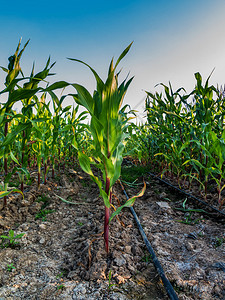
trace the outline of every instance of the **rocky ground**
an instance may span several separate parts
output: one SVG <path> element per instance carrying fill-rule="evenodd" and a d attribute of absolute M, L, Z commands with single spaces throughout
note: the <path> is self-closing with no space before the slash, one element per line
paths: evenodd
<path fill-rule="evenodd" d="M 51 179 L 37 191 L 35 180 L 32 186 L 26 186 L 25 197 L 23 201 L 19 195 L 10 196 L 8 206 L 1 210 L 0 223 L 0 235 L 8 235 L 11 228 L 15 235 L 24 233 L 18 244 L 6 247 L 7 241 L 3 239 L 0 251 L 0 299 L 144 299 L 168 299 L 166 293 L 136 226 L 128 208 L 119 215 L 119 219 L 114 218 L 110 225 L 110 254 L 108 258 L 105 252 L 102 234 L 103 230 L 104 210 L 102 200 L 98 196 L 98 190 L 85 174 L 71 170 L 67 170 L 55 180 Z M 186 213 L 176 209 L 182 207 L 185 199 L 173 193 L 160 183 L 146 177 L 147 189 L 145 195 L 141 198 L 137 199 L 134 208 L 153 248 L 162 265 L 167 276 L 176 290 L 179 299 L 225 299 L 225 246 L 224 224 L 217 223 L 206 215 L 195 212 Z M 125 199 L 118 183 L 113 190 L 113 204 L 117 205 Z M 133 196 L 137 190 L 126 186 L 129 195 Z M 59 196 L 76 204 L 69 204 L 62 201 Z M 190 207 L 186 201 L 186 208 Z"/>

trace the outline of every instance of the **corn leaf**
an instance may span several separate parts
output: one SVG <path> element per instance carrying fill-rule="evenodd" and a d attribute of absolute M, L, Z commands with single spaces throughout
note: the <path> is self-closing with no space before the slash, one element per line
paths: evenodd
<path fill-rule="evenodd" d="M 146 189 L 146 184 L 144 181 L 144 185 L 140 192 L 136 195 L 130 198 L 121 206 L 114 212 L 112 214 L 110 217 L 109 223 L 110 221 L 111 223 L 111 221 L 115 216 L 119 214 L 124 207 L 129 207 L 133 206 L 136 199 L 143 196 Z"/>

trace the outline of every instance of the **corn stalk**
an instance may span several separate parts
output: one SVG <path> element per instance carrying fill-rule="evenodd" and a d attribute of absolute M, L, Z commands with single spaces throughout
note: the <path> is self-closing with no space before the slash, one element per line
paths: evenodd
<path fill-rule="evenodd" d="M 78 155 L 80 164 L 83 170 L 90 175 L 93 181 L 97 183 L 102 197 L 104 201 L 105 210 L 104 231 L 105 248 L 107 253 L 109 253 L 109 233 L 110 211 L 112 196 L 112 187 L 120 175 L 122 159 L 122 154 L 124 149 L 125 129 L 125 122 L 121 109 L 124 96 L 133 78 L 126 81 L 126 78 L 119 86 L 118 81 L 118 73 L 116 73 L 116 69 L 119 63 L 127 53 L 131 47 L 131 43 L 122 53 L 114 66 L 112 58 L 108 71 L 108 75 L 105 84 L 96 72 L 87 64 L 82 61 L 75 59 L 71 59 L 71 60 L 82 63 L 87 66 L 88 66 L 94 75 L 97 83 L 97 88 L 91 97 L 91 95 L 86 88 L 78 84 L 73 84 L 73 87 L 77 90 L 77 94 L 73 95 L 75 101 L 80 105 L 86 108 L 90 114 L 91 118 L 89 129 L 91 133 L 93 141 L 93 156 L 89 157 L 78 149 Z M 104 183 L 104 187 L 101 180 L 101 179 L 95 176 L 91 168 L 91 164 L 101 170 Z M 127 206 L 133 205 L 135 199 L 130 202 L 127 202 Z"/>

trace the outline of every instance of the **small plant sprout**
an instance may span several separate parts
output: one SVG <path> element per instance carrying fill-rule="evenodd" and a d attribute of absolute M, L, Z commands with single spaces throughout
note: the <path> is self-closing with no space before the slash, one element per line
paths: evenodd
<path fill-rule="evenodd" d="M 54 212 L 54 210 L 41 209 L 35 216 L 35 220 L 40 219 L 42 219 L 43 222 L 46 221 L 47 218 L 46 217 L 47 215 Z"/>
<path fill-rule="evenodd" d="M 2 247 L 6 248 L 9 247 L 13 247 L 18 244 L 17 240 L 22 238 L 23 237 L 25 233 L 23 233 L 16 235 L 15 234 L 13 230 L 9 230 L 9 232 L 8 236 L 4 235 L 1 235 L 0 237 L 2 240 Z"/>
<path fill-rule="evenodd" d="M 215 240 L 215 248 L 219 247 L 220 246 L 225 242 L 225 238 L 221 237 L 221 238 L 216 237 Z"/>
<path fill-rule="evenodd" d="M 83 226 L 84 224 L 83 223 L 79 221 L 77 224 L 79 225 L 77 226 Z"/>
<path fill-rule="evenodd" d="M 112 277 L 112 272 L 111 268 L 109 272 L 108 285 L 108 293 L 112 287 L 116 285 L 111 283 Z"/>
<path fill-rule="evenodd" d="M 14 265 L 13 264 L 13 263 L 7 265 L 7 270 L 10 272 L 12 272 L 13 269 L 16 269 Z"/>
<path fill-rule="evenodd" d="M 65 289 L 65 286 L 62 284 L 61 284 L 57 286 L 57 289 L 60 290 Z"/>
<path fill-rule="evenodd" d="M 150 253 L 146 253 L 148 254 L 144 253 L 146 254 L 141 258 L 142 261 L 146 263 L 148 263 L 152 261 L 152 257 Z"/>

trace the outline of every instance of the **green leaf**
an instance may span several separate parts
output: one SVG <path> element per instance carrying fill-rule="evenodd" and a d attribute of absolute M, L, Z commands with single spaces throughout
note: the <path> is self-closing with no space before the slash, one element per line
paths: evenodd
<path fill-rule="evenodd" d="M 42 91 L 47 92 L 49 92 L 57 89 L 61 89 L 66 87 L 70 85 L 71 84 L 65 81 L 59 81 L 57 82 L 56 82 L 49 86 Z"/>
<path fill-rule="evenodd" d="M 17 189 L 13 189 L 9 191 L 0 191 L 0 198 L 2 198 L 11 194 L 12 193 L 20 193 L 23 197 L 24 199 L 24 196 L 21 190 Z"/>
<path fill-rule="evenodd" d="M 128 46 L 122 53 L 119 57 L 115 65 L 115 69 L 114 67 L 115 70 L 121 60 L 123 59 L 130 49 L 133 43 L 133 42 L 128 45 Z"/>
<path fill-rule="evenodd" d="M 9 95 L 8 101 L 7 102 L 5 106 L 6 106 L 6 108 L 10 107 L 16 102 L 20 100 L 32 98 L 30 97 L 34 96 L 39 90 L 40 92 L 41 88 L 32 89 L 30 90 L 21 88 L 11 92 Z"/>
<path fill-rule="evenodd" d="M 111 223 L 111 221 L 115 216 L 119 214 L 124 207 L 129 207 L 133 206 L 136 199 L 143 196 L 145 192 L 146 188 L 146 184 L 144 181 L 144 185 L 140 192 L 136 195 L 130 198 L 121 206 L 114 212 L 112 214 L 110 217 L 109 223 L 110 221 Z"/>
<path fill-rule="evenodd" d="M 91 176 L 93 176 L 93 173 L 91 169 L 90 164 L 91 163 L 89 157 L 83 153 L 79 152 L 78 153 L 78 157 L 80 164 L 80 165 L 84 172 L 85 172 Z"/>
<path fill-rule="evenodd" d="M 9 239 L 9 237 L 4 235 L 1 235 L 0 238 L 5 239 Z"/>
<path fill-rule="evenodd" d="M 182 164 L 184 165 L 190 163 L 188 162 L 192 162 L 196 165 L 202 169 L 206 169 L 207 168 L 203 166 L 198 160 L 194 159 L 190 159 L 186 161 Z"/>
<path fill-rule="evenodd" d="M 102 188 L 102 182 L 95 176 L 94 175 L 91 169 L 90 164 L 91 162 L 89 157 L 83 153 L 79 152 L 78 153 L 78 160 L 79 158 L 80 165 L 84 172 L 85 172 L 90 175 L 92 180 L 97 184 L 99 188 L 100 194 L 102 196 L 104 203 L 106 207 L 110 207 L 109 197 L 106 193 Z"/>
<path fill-rule="evenodd" d="M 14 237 L 14 231 L 13 230 L 9 230 L 9 237 L 12 238 Z"/>
<path fill-rule="evenodd" d="M 13 238 L 15 239 L 18 239 L 22 238 L 25 234 L 26 233 L 21 233 L 17 235 Z"/>
<path fill-rule="evenodd" d="M 91 70 L 95 77 L 97 84 L 97 89 L 100 93 L 102 91 L 104 84 L 103 82 L 95 70 L 86 63 L 80 60 L 76 59 L 68 58 L 70 60 L 74 61 L 79 62 L 85 65 Z"/>
<path fill-rule="evenodd" d="M 91 115 L 94 113 L 94 102 L 92 97 L 86 88 L 78 84 L 72 84 L 72 86 L 76 89 L 78 93 L 78 97 L 73 99 L 77 102 L 77 104 L 84 106 L 87 110 L 88 110 Z"/>
<path fill-rule="evenodd" d="M 89 205 L 89 203 L 81 202 L 77 203 L 79 202 L 75 202 L 69 201 L 57 195 L 56 195 L 59 199 L 68 204 L 81 205 Z"/>
<path fill-rule="evenodd" d="M 12 143 L 18 134 L 22 131 L 32 127 L 32 126 L 31 122 L 27 122 L 25 123 L 21 123 L 15 127 L 15 130 L 7 135 L 3 141 L 2 146 L 3 147 L 4 147 Z"/>
<path fill-rule="evenodd" d="M 18 161 L 12 152 L 10 152 L 10 156 L 13 161 L 19 165 L 19 162 Z"/>

